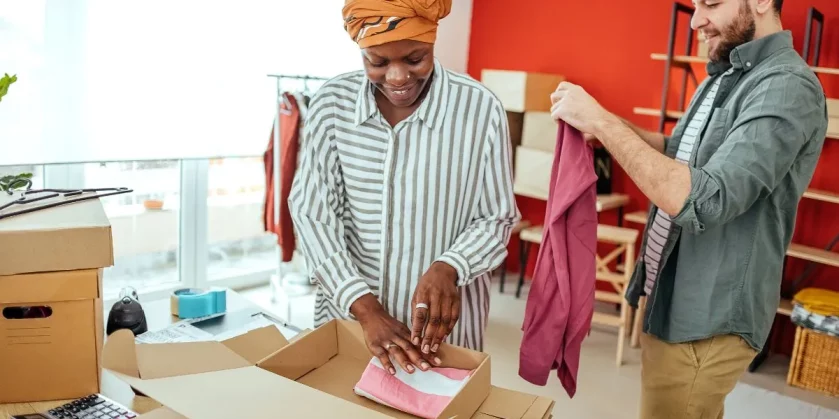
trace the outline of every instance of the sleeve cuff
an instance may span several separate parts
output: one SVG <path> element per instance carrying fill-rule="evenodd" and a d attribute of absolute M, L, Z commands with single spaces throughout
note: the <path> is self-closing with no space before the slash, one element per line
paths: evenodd
<path fill-rule="evenodd" d="M 343 315 L 347 318 L 352 318 L 350 311 L 352 304 L 361 297 L 371 292 L 371 290 L 363 277 L 352 277 L 340 283 L 337 290 L 336 290 L 334 302 L 341 310 Z"/>
<path fill-rule="evenodd" d="M 463 256 L 456 252 L 450 252 L 445 253 L 436 260 L 445 263 L 453 267 L 457 272 L 458 277 L 457 282 L 458 286 L 468 285 L 471 274 L 468 262 Z"/>
<path fill-rule="evenodd" d="M 672 220 L 675 223 L 693 234 L 699 234 L 705 231 L 706 226 L 700 218 L 697 209 L 701 205 L 717 192 L 717 188 L 709 176 L 700 169 L 690 167 L 691 181 L 691 190 L 681 210 Z"/>

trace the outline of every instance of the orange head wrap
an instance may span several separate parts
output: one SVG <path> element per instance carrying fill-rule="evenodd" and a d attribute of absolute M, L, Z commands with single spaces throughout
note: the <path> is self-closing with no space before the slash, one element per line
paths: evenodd
<path fill-rule="evenodd" d="M 451 10 L 452 0 L 346 0 L 343 10 L 344 24 L 345 28 L 351 37 L 361 48 L 365 48 L 389 42 L 408 39 L 429 43 L 435 43 L 438 21 L 447 16 Z"/>

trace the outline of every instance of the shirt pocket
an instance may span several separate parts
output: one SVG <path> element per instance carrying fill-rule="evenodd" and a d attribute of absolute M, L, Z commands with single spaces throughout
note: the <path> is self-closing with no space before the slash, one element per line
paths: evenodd
<path fill-rule="evenodd" d="M 698 167 L 705 165 L 722 144 L 727 136 L 732 124 L 729 118 L 730 110 L 723 108 L 714 108 L 710 117 L 696 153 L 695 165 Z"/>

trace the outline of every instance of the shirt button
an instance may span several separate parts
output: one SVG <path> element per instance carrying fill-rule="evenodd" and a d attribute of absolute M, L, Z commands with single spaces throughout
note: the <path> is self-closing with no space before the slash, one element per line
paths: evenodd
<path fill-rule="evenodd" d="M 747 67 L 751 67 L 752 63 L 751 65 L 751 62 L 747 62 L 746 65 Z"/>

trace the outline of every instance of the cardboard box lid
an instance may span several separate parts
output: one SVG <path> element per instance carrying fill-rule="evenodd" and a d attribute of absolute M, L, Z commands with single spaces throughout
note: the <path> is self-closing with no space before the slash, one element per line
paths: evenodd
<path fill-rule="evenodd" d="M 3 262 L 0 266 L 0 275 L 102 268 L 113 266 L 113 252 L 111 226 L 99 199 L 92 199 L 85 201 L 65 205 L 0 219 L 0 255 L 3 255 Z M 12 196 L 0 193 L 0 206 L 20 197 L 18 193 Z M 12 212 L 26 207 L 16 205 L 3 212 Z M 41 205 L 56 200 L 46 200 L 27 205 Z"/>
<path fill-rule="evenodd" d="M 257 329 L 227 340 L 219 342 L 214 341 L 161 344 L 136 344 L 133 334 L 128 330 L 119 330 L 110 335 L 103 350 L 103 367 L 125 376 L 145 380 L 173 377 L 254 366 L 260 361 L 288 344 L 287 340 L 277 328 L 272 325 Z"/>
<path fill-rule="evenodd" d="M 0 305 L 7 304 L 45 303 L 67 301 L 89 300 L 101 298 L 101 291 L 102 271 L 97 269 L 60 272 L 39 273 L 4 276 L 0 276 Z"/>

